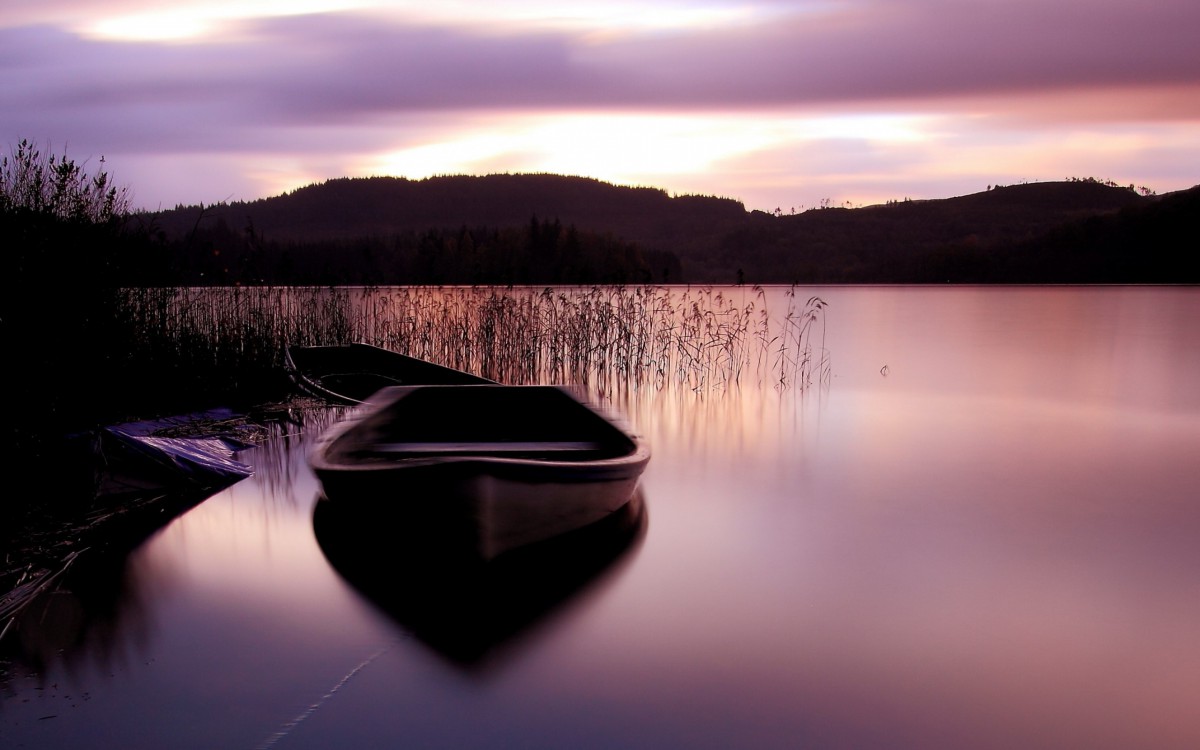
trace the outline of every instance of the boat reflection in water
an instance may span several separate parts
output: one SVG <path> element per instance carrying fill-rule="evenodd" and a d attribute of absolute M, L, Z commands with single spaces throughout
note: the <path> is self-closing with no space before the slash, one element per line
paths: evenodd
<path fill-rule="evenodd" d="M 371 513 L 320 496 L 314 506 L 313 523 L 317 542 L 331 565 L 343 578 L 407 630 L 450 662 L 471 670 L 485 669 L 524 635 L 572 602 L 579 603 L 583 594 L 616 571 L 642 543 L 648 523 L 644 499 L 640 488 L 629 502 L 605 518 L 578 529 L 486 559 L 478 555 L 473 542 L 477 532 L 467 524 L 457 527 L 445 524 L 430 528 L 380 508 Z"/>

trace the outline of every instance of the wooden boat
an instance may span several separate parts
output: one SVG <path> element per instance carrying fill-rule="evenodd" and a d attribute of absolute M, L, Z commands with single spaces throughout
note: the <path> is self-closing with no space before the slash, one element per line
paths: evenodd
<path fill-rule="evenodd" d="M 328 499 L 379 516 L 381 523 L 407 523 L 442 537 L 457 539 L 482 560 L 589 525 L 621 509 L 631 499 L 651 455 L 647 446 L 613 417 L 594 409 L 569 389 L 556 386 L 512 386 L 489 384 L 457 386 L 394 386 L 385 388 L 321 435 L 308 459 Z"/>
<path fill-rule="evenodd" d="M 312 346 L 289 345 L 285 350 L 285 366 L 289 375 L 298 388 L 310 395 L 341 404 L 361 404 L 381 388 L 388 386 L 427 384 L 461 385 L 495 383 L 490 380 L 459 370 L 443 366 L 364 343 L 352 343 L 344 345 Z"/>

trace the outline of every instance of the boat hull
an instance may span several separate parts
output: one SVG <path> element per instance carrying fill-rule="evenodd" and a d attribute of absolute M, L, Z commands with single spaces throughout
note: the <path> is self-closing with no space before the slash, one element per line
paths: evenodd
<path fill-rule="evenodd" d="M 384 522 L 425 529 L 485 559 L 592 524 L 621 509 L 633 497 L 650 456 L 648 448 L 638 439 L 563 390 L 548 387 L 480 386 L 442 387 L 387 388 L 348 419 L 325 432 L 309 458 L 328 500 L 385 518 Z M 434 390 L 433 407 L 452 405 L 496 413 L 507 411 L 514 425 L 476 429 L 427 425 L 429 403 L 405 409 L 404 398 L 429 395 Z M 517 407 L 533 409 L 526 420 L 516 421 Z M 538 418 L 552 421 L 550 427 L 538 428 Z M 462 421 L 463 414 L 450 414 L 445 419 Z M 530 439 L 544 432 L 546 440 Z"/>
<path fill-rule="evenodd" d="M 597 480 L 586 472 L 560 472 L 540 478 L 525 471 L 513 475 L 496 466 L 457 464 L 423 472 L 405 468 L 348 474 L 344 472 L 317 472 L 328 500 L 359 509 L 365 514 L 382 514 L 381 521 L 423 530 L 453 547 L 485 559 L 592 524 L 623 508 L 638 487 L 640 473 L 632 467 L 622 475 Z"/>

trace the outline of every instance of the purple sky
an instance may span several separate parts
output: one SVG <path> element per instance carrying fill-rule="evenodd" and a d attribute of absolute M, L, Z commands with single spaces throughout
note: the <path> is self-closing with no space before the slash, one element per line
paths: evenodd
<path fill-rule="evenodd" d="M 381 0 L 292 0 L 288 2 L 150 2 L 143 0 L 7 0 L 0 14 L 0 132 L 6 152 L 22 137 L 92 165 L 98 158 L 143 208 L 256 198 L 340 176 L 554 172 L 740 199 L 750 208 L 802 210 L 827 199 L 859 205 L 899 198 L 938 198 L 980 191 L 989 185 L 1090 176 L 1167 192 L 1200 184 L 1200 2 L 1164 0 L 1141 4 L 1108 0 L 854 0 L 735 2 L 385 2 Z"/>

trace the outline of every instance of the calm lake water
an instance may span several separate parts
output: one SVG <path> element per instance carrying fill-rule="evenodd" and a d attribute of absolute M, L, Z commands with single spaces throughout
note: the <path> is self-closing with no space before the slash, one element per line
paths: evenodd
<path fill-rule="evenodd" d="M 311 414 L 304 428 L 240 455 L 258 472 L 170 522 L 97 583 L 107 594 L 63 592 L 62 613 L 28 649 L 44 666 L 0 686 L 0 746 L 7 748 L 730 748 L 1197 748 L 1200 739 L 1200 288 L 806 288 L 826 300 L 829 384 L 801 390 L 751 382 L 714 393 L 672 389 L 602 393 L 650 442 L 654 455 L 643 477 L 639 515 L 595 550 L 489 579 L 446 582 L 444 596 L 414 593 L 436 571 L 386 549 L 359 549 L 317 511 L 318 486 L 303 460 L 313 435 L 337 414 Z M 54 648 L 87 606 L 90 626 L 74 648 Z M 346 554 L 369 555 L 375 576 L 347 575 Z"/>

